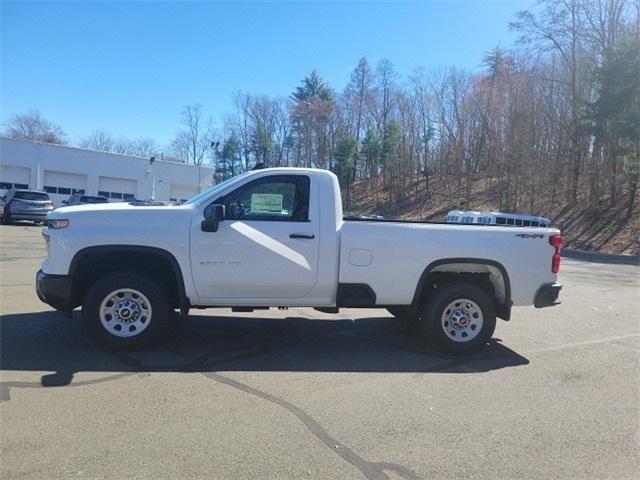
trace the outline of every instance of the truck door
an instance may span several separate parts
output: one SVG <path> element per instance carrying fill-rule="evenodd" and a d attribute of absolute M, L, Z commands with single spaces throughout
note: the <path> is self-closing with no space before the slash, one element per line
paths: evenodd
<path fill-rule="evenodd" d="M 191 229 L 191 262 L 193 278 L 199 297 L 206 303 L 219 303 L 219 299 L 274 299 L 301 298 L 311 291 L 316 282 L 319 251 L 319 214 L 317 202 L 310 202 L 310 198 L 315 198 L 317 186 L 309 175 L 293 174 L 278 174 L 259 178 L 243 185 L 221 198 L 214 200 L 213 204 L 225 205 L 225 219 L 219 223 L 218 232 L 204 232 L 201 228 L 201 217 L 194 218 Z"/>

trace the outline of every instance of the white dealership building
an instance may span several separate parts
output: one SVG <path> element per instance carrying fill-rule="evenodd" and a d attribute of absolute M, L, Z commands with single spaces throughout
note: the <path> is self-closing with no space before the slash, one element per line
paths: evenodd
<path fill-rule="evenodd" d="M 213 184 L 214 178 L 214 169 L 210 167 L 190 165 L 182 163 L 103 152 L 69 146 L 0 138 L 0 196 L 10 188 L 29 188 L 48 192 L 57 207 L 73 193 L 80 193 L 106 196 L 112 201 L 153 198 L 161 201 L 178 201 L 187 199 Z"/>

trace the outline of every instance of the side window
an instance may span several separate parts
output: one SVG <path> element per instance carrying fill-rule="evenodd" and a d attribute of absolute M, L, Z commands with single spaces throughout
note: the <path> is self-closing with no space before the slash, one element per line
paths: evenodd
<path fill-rule="evenodd" d="M 283 221 L 292 221 L 301 222 L 308 221 L 310 180 L 306 175 L 274 175 L 253 181 L 239 188 L 213 203 L 225 204 L 227 219 L 236 220 Z"/>

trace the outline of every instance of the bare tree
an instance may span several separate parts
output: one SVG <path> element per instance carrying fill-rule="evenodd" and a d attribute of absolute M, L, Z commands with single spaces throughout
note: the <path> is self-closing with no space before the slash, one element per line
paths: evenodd
<path fill-rule="evenodd" d="M 156 141 L 148 137 L 140 137 L 132 139 L 121 137 L 116 137 L 108 131 L 103 129 L 97 129 L 80 141 L 80 146 L 94 150 L 116 153 L 133 156 L 146 157 L 157 155 L 160 149 Z"/>
<path fill-rule="evenodd" d="M 211 144 L 213 137 L 213 122 L 211 118 L 204 118 L 202 105 L 199 104 L 185 105 L 180 114 L 180 122 L 184 129 L 177 131 L 174 139 L 171 144 L 171 148 L 174 155 L 183 162 L 197 165 L 201 165 L 205 159 L 206 152 L 210 152 Z"/>
<path fill-rule="evenodd" d="M 100 129 L 96 129 L 89 135 L 81 139 L 80 144 L 81 147 L 100 151 L 110 152 L 114 150 L 117 141 L 111 133 L 106 130 Z"/>
<path fill-rule="evenodd" d="M 61 127 L 43 118 L 37 110 L 31 110 L 22 114 L 15 114 L 6 122 L 3 134 L 7 137 L 13 139 L 37 141 L 47 143 L 62 144 L 66 143 L 64 130 Z"/>

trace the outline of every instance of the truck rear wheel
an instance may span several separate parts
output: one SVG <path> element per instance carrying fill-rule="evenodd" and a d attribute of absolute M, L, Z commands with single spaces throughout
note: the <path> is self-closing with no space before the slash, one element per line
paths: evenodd
<path fill-rule="evenodd" d="M 170 309 L 167 299 L 167 294 L 162 285 L 150 276 L 127 271 L 109 273 L 97 281 L 89 290 L 85 297 L 82 307 L 82 319 L 98 342 L 116 348 L 138 348 L 150 345 L 167 326 L 170 316 Z"/>
<path fill-rule="evenodd" d="M 491 337 L 495 329 L 496 317 L 492 299 L 489 294 L 476 285 L 464 283 L 451 283 L 435 290 L 434 294 L 426 304 L 422 321 L 423 332 L 443 350 L 454 354 L 468 353 L 481 348 Z"/>

